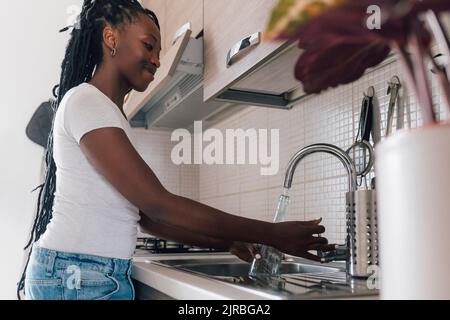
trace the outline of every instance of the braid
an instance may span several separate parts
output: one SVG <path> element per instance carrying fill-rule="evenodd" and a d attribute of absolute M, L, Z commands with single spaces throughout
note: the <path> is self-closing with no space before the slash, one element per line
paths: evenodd
<path fill-rule="evenodd" d="M 107 23 L 116 28 L 125 23 L 131 23 L 140 15 L 145 15 L 152 19 L 160 30 L 160 25 L 156 15 L 151 11 L 142 7 L 138 0 L 84 0 L 83 6 L 77 22 L 72 31 L 61 67 L 61 74 L 59 84 L 52 90 L 55 98 L 52 104 L 53 113 L 55 114 L 65 94 L 71 89 L 91 79 L 96 68 L 102 63 L 103 53 L 102 44 L 103 30 Z M 17 295 L 20 300 L 20 293 L 24 288 L 26 271 L 31 254 L 32 246 L 45 232 L 48 224 L 52 218 L 52 213 L 56 183 L 56 166 L 53 156 L 53 138 L 54 116 L 53 123 L 48 139 L 45 158 L 46 162 L 45 183 L 39 186 L 34 190 L 40 189 L 37 204 L 37 214 L 34 220 L 30 238 L 24 250 L 30 249 L 25 267 L 17 288 Z M 70 27 L 66 27 L 60 31 L 66 31 Z"/>

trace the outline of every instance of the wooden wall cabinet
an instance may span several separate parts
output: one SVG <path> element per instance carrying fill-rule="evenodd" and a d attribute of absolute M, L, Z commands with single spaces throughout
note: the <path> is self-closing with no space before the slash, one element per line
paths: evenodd
<path fill-rule="evenodd" d="M 166 24 L 166 30 L 164 44 L 166 50 L 172 46 L 175 38 L 177 37 L 177 32 L 185 25 L 189 24 L 192 31 L 192 37 L 196 38 L 203 29 L 203 0 L 166 0 L 166 14 L 165 18 Z"/>
<path fill-rule="evenodd" d="M 204 32 L 205 54 L 204 93 L 204 100 L 208 101 L 216 97 L 251 71 L 256 70 L 258 66 L 265 62 L 271 57 L 285 48 L 285 42 L 266 42 L 261 40 L 259 44 L 253 46 L 249 46 L 236 55 L 236 58 L 231 65 L 227 67 L 227 57 L 230 49 L 244 43 L 244 39 L 248 40 L 251 35 L 255 36 L 266 29 L 272 10 L 278 0 L 204 0 Z"/>

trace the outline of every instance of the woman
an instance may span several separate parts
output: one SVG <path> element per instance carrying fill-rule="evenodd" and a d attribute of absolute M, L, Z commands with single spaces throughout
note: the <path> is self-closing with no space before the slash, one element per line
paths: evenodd
<path fill-rule="evenodd" d="M 247 260 L 252 258 L 249 243 L 259 243 L 269 245 L 289 254 L 319 260 L 310 250 L 329 251 L 333 249 L 325 238 L 312 236 L 325 232 L 324 227 L 319 225 L 320 221 L 304 222 L 289 222 L 274 224 L 234 216 L 191 200 L 170 193 L 161 184 L 153 172 L 138 154 L 130 141 L 130 128 L 123 110 L 124 98 L 131 90 L 144 91 L 152 81 L 160 63 L 161 38 L 158 20 L 152 11 L 143 9 L 137 0 L 85 0 L 79 19 L 72 32 L 63 63 L 56 105 L 57 110 L 48 146 L 46 179 L 39 198 L 38 212 L 30 242 L 34 244 L 19 290 L 25 286 L 26 298 L 31 299 L 134 299 L 134 291 L 130 278 L 131 258 L 135 248 L 138 223 L 150 233 L 164 238 L 199 246 L 227 249 Z"/>

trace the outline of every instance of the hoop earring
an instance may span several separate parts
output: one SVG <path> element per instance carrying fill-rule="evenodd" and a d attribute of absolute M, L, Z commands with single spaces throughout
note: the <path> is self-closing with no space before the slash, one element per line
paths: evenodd
<path fill-rule="evenodd" d="M 111 56 L 114 57 L 115 57 L 115 56 L 117 52 L 116 48 L 113 48 L 111 51 Z"/>

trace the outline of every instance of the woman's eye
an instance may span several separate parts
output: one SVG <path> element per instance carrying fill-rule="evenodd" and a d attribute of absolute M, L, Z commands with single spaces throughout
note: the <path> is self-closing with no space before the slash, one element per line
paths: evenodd
<path fill-rule="evenodd" d="M 146 48 L 150 51 L 154 50 L 153 49 L 153 46 L 149 44 L 145 43 Z"/>

